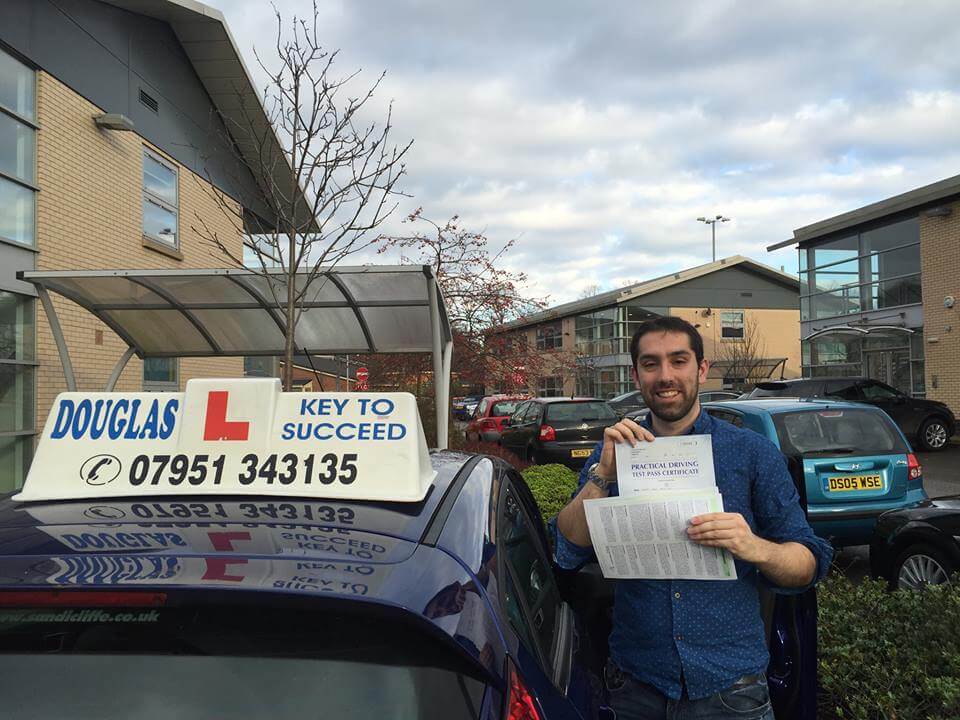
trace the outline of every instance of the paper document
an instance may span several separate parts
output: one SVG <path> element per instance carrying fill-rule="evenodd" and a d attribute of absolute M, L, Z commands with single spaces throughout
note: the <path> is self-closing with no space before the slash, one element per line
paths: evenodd
<path fill-rule="evenodd" d="M 618 443 L 615 447 L 619 493 L 623 498 L 654 490 L 665 490 L 716 489 L 713 461 L 712 440 L 711 435 L 683 435 L 685 436 L 660 437 L 651 442 L 638 442 L 637 447 L 633 447 L 628 443 Z"/>
<path fill-rule="evenodd" d="M 721 497 L 715 487 L 704 490 L 673 493 L 655 491 L 629 497 L 615 497 L 583 501 L 592 542 L 604 576 L 610 579 L 679 579 L 736 580 L 736 572 L 733 557 L 727 550 L 699 545 L 689 540 L 686 531 L 693 516 L 723 510 Z"/>

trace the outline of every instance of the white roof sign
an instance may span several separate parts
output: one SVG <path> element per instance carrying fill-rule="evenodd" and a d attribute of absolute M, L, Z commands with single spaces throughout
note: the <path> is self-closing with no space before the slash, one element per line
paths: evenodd
<path fill-rule="evenodd" d="M 50 412 L 24 487 L 14 500 L 27 501 L 168 495 L 267 495 L 412 502 L 422 500 L 434 478 L 415 398 L 407 393 L 283 393 L 278 379 L 189 379 L 184 393 L 61 393 Z"/>

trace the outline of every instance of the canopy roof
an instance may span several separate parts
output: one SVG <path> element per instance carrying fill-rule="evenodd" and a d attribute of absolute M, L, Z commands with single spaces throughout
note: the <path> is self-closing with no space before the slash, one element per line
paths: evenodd
<path fill-rule="evenodd" d="M 266 278 L 262 272 L 237 269 L 190 269 L 178 270 L 23 271 L 22 279 L 72 300 L 108 325 L 141 357 L 159 357 L 283 355 L 284 349 L 286 278 L 279 270 Z M 431 352 L 435 349 L 431 292 L 438 315 L 441 346 L 452 340 L 444 303 L 429 266 L 366 266 L 323 269 L 307 287 L 295 335 L 295 353 L 344 354 Z M 304 287 L 308 274 L 297 275 L 297 289 Z"/>

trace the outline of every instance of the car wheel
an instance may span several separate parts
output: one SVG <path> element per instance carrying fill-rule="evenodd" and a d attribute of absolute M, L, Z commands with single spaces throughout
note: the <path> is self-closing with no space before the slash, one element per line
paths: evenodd
<path fill-rule="evenodd" d="M 895 564 L 891 585 L 895 588 L 910 590 L 919 590 L 928 585 L 938 585 L 950 582 L 950 576 L 958 569 L 938 548 L 925 544 L 917 544 L 907 548 L 898 558 Z"/>
<path fill-rule="evenodd" d="M 936 451 L 943 450 L 947 445 L 949 441 L 949 435 L 946 423 L 941 418 L 933 417 L 924 421 L 921 425 L 919 432 L 919 443 L 926 451 Z"/>

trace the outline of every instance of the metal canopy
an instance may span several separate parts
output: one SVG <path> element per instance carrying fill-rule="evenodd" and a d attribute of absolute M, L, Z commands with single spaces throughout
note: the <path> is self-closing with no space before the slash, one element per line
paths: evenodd
<path fill-rule="evenodd" d="M 241 269 L 144 270 L 34 271 L 17 273 L 21 279 L 34 284 L 48 317 L 59 350 L 69 391 L 77 389 L 72 366 L 49 291 L 75 302 L 110 327 L 129 347 L 114 370 L 106 390 L 112 390 L 130 356 L 142 357 L 280 356 L 284 354 L 286 278 L 280 270 L 265 274 Z M 430 266 L 364 266 L 324 268 L 307 286 L 307 273 L 297 275 L 297 288 L 308 287 L 301 304 L 304 310 L 296 326 L 294 352 L 300 354 L 432 353 L 436 383 L 438 443 L 445 448 L 452 336 L 443 298 Z"/>

